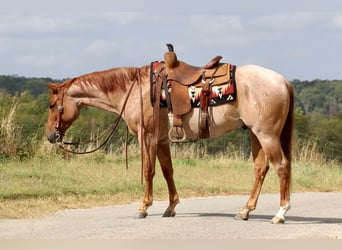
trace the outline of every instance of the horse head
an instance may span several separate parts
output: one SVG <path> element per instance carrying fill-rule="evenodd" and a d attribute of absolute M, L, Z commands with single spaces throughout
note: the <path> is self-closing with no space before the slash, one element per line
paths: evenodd
<path fill-rule="evenodd" d="M 48 139 L 51 143 L 62 142 L 63 137 L 66 131 L 71 125 L 79 116 L 80 112 L 80 107 L 75 99 L 68 95 L 67 91 L 72 81 L 69 80 L 61 84 L 49 83 L 48 86 L 50 89 L 49 112 L 45 133 Z"/>

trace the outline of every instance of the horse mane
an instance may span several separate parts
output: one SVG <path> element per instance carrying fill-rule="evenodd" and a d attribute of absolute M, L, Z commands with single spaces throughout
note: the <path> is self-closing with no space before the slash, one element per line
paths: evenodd
<path fill-rule="evenodd" d="M 93 86 L 100 90 L 106 94 L 111 93 L 118 90 L 124 92 L 127 87 L 127 80 L 131 81 L 135 79 L 137 68 L 129 67 L 123 68 L 115 68 L 107 70 L 90 73 L 80 76 L 71 80 L 73 82 L 77 81 L 81 88 L 85 88 L 89 86 Z"/>
<path fill-rule="evenodd" d="M 67 80 L 61 84 L 58 84 L 58 87 L 69 88 L 73 84 L 77 84 L 81 88 L 85 90 L 94 88 L 98 89 L 106 94 L 112 93 L 118 91 L 125 92 L 130 85 L 126 83 L 132 81 L 136 79 L 138 71 L 140 71 L 140 77 L 147 77 L 148 73 L 149 66 L 146 65 L 140 68 L 132 67 L 113 68 L 107 70 L 94 72 L 82 75 L 77 77 L 71 78 Z"/>

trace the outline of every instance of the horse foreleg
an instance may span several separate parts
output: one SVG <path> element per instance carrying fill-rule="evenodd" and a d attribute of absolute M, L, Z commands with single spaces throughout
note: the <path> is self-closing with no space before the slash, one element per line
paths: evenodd
<path fill-rule="evenodd" d="M 241 210 L 235 217 L 236 219 L 247 220 L 248 220 L 249 216 L 249 213 L 254 210 L 255 210 L 257 203 L 265 177 L 268 171 L 269 167 L 269 165 L 267 159 L 263 150 L 258 140 L 255 135 L 251 132 L 250 131 L 251 138 L 252 154 L 254 163 L 255 173 L 255 182 L 249 198 L 245 206 Z"/>
<path fill-rule="evenodd" d="M 139 219 L 144 218 L 148 215 L 147 210 L 152 204 L 153 202 L 153 180 L 155 173 L 155 172 L 156 151 L 157 151 L 156 145 L 150 144 L 146 144 L 151 146 L 148 148 L 144 147 L 143 153 L 142 158 L 143 156 L 143 171 L 145 182 L 145 193 L 144 198 L 142 204 L 138 210 L 136 216 Z"/>
<path fill-rule="evenodd" d="M 176 206 L 179 202 L 179 198 L 174 181 L 173 176 L 173 169 L 171 157 L 170 146 L 168 142 L 168 141 L 164 143 L 160 143 L 158 146 L 157 154 L 161 167 L 163 174 L 164 177 L 167 183 L 169 194 L 169 205 L 165 212 L 164 211 L 163 217 L 172 217 L 176 215 L 175 208 Z"/>

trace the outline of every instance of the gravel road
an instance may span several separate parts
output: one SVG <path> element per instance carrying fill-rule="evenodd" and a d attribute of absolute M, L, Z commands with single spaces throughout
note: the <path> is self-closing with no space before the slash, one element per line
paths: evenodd
<path fill-rule="evenodd" d="M 292 198 L 292 208 L 286 216 L 286 223 L 282 225 L 274 225 L 269 222 L 278 210 L 279 194 L 266 194 L 260 196 L 257 210 L 252 213 L 248 221 L 239 221 L 234 219 L 235 215 L 245 203 L 249 196 L 243 195 L 225 196 L 201 198 L 183 199 L 176 209 L 177 215 L 173 218 L 162 218 L 161 216 L 167 206 L 167 201 L 155 201 L 152 207 L 148 210 L 149 215 L 146 219 L 138 220 L 133 218 L 139 203 L 125 205 L 87 209 L 80 209 L 64 210 L 46 218 L 22 220 L 0 220 L 0 239 L 309 239 L 313 238 L 320 239 L 342 239 L 342 193 L 293 193 Z"/>

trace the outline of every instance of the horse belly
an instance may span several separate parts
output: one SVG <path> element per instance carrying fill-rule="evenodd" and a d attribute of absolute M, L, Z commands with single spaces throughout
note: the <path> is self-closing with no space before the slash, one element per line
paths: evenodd
<path fill-rule="evenodd" d="M 243 122 L 240 120 L 240 116 L 236 108 L 229 104 L 223 105 L 209 108 L 209 129 L 210 137 L 217 137 L 229 132 L 235 129 L 243 126 Z M 197 109 L 192 109 L 189 113 L 183 116 L 183 125 L 186 135 L 188 139 L 197 139 L 199 136 L 199 121 L 200 109 L 196 108 Z"/>

